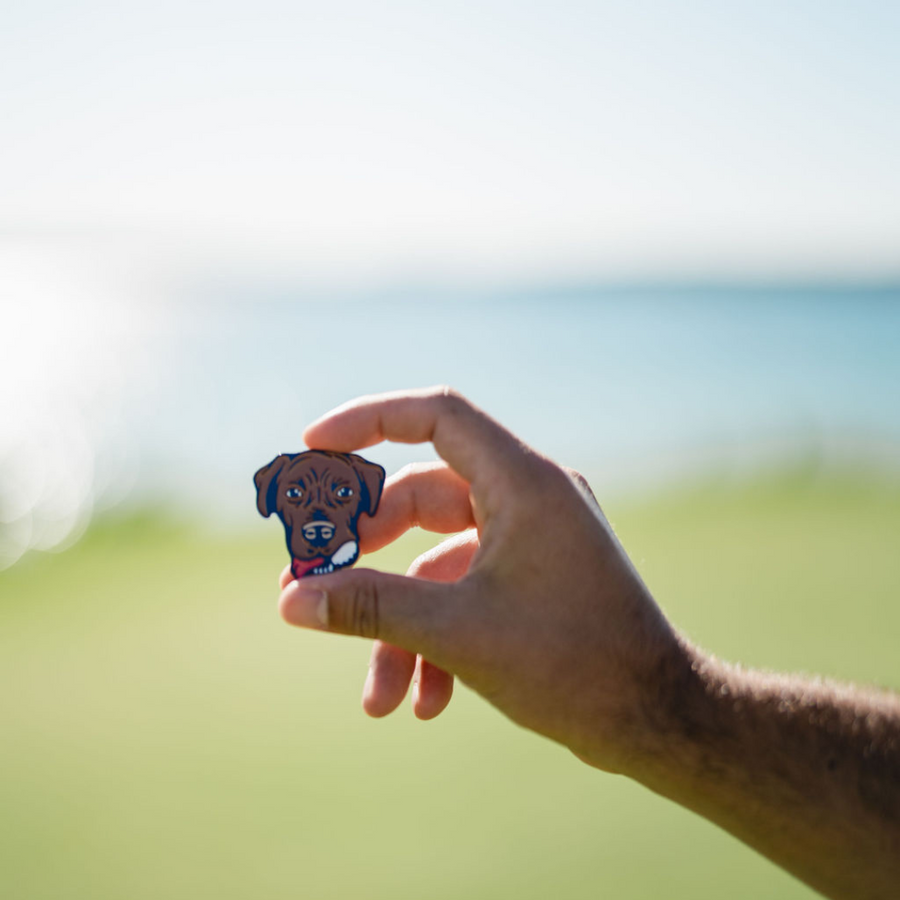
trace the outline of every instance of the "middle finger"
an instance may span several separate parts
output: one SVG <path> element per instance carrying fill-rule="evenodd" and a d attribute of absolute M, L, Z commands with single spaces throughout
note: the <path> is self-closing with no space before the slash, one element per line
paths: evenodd
<path fill-rule="evenodd" d="M 470 500 L 468 483 L 444 462 L 409 464 L 386 481 L 375 517 L 361 516 L 358 525 L 361 552 L 370 553 L 388 545 L 410 529 L 417 526 L 434 533 L 449 534 L 464 531 L 476 525 Z M 290 563 L 280 573 L 279 584 L 282 591 L 293 579 Z"/>

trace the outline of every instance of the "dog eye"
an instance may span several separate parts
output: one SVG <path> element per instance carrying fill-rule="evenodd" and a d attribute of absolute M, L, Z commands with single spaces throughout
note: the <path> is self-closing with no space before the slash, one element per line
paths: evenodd
<path fill-rule="evenodd" d="M 353 489 L 347 486 L 340 486 L 336 491 L 336 496 L 340 498 L 349 498 L 353 496 Z"/>
<path fill-rule="evenodd" d="M 298 487 L 294 486 L 287 489 L 286 496 L 293 499 L 299 499 L 302 495 L 302 490 Z"/>

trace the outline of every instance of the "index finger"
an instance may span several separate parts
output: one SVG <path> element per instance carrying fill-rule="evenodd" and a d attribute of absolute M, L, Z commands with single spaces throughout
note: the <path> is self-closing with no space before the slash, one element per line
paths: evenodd
<path fill-rule="evenodd" d="M 370 446 L 386 440 L 404 443 L 431 442 L 440 456 L 477 491 L 487 483 L 522 469 L 531 453 L 517 438 L 460 394 L 446 387 L 439 387 L 364 396 L 338 407 L 308 426 L 304 433 L 304 441 L 311 447 L 346 452 Z"/>

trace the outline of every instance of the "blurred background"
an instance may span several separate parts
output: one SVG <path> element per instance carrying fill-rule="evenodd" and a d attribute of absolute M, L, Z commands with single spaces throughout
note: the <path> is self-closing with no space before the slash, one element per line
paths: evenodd
<path fill-rule="evenodd" d="M 893 2 L 584 3 L 47 3 L 0 4 L 0 774 L 0 893 L 8 898 L 581 897 L 801 898 L 813 893 L 717 829 L 628 782 L 587 769 L 559 747 L 514 727 L 462 687 L 441 719 L 418 724 L 405 707 L 381 723 L 367 720 L 358 705 L 369 649 L 364 642 L 290 630 L 276 616 L 276 578 L 287 558 L 280 525 L 257 516 L 252 473 L 279 452 L 300 450 L 304 424 L 358 394 L 449 382 L 546 454 L 585 472 L 658 600 L 682 631 L 728 660 L 900 688 L 900 93 L 900 10 Z M 415 532 L 365 562 L 399 572 L 436 538 Z M 380 445 L 365 454 L 393 472 L 432 448 Z"/>

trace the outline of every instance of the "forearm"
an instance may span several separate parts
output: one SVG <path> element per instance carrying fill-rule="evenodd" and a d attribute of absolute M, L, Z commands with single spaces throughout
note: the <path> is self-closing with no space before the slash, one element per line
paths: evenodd
<path fill-rule="evenodd" d="M 815 681 L 746 671 L 711 660 L 689 647 L 679 661 L 666 664 L 658 683 L 665 686 L 646 708 L 650 730 L 655 736 L 635 764 L 634 776 L 648 787 L 710 819 L 826 895 L 835 898 L 894 898 L 900 895 L 900 700 L 897 696 Z"/>

